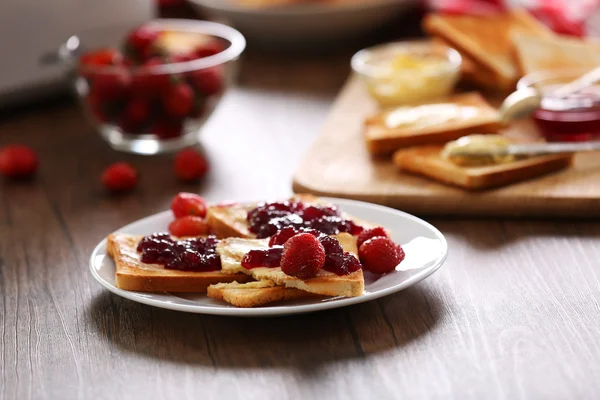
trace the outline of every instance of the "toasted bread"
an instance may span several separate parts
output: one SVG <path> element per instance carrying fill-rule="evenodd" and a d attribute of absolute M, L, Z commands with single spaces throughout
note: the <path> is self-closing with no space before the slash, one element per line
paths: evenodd
<path fill-rule="evenodd" d="M 507 12 L 486 16 L 429 14 L 424 20 L 424 29 L 431 35 L 440 37 L 462 53 L 466 55 L 485 70 L 492 72 L 498 84 L 504 87 L 509 87 L 515 84 L 520 75 L 513 58 L 513 46 L 510 35 L 511 32 L 526 32 L 540 36 L 553 36 L 552 32 L 524 10 L 512 10 Z"/>
<path fill-rule="evenodd" d="M 278 286 L 272 281 L 268 280 L 244 283 L 233 282 L 229 283 L 221 283 L 209 286 L 207 292 L 208 296 L 215 299 L 224 301 L 237 307 L 241 307 L 245 308 L 261 306 L 275 302 L 297 299 L 316 296 L 316 295 L 302 290 Z"/>
<path fill-rule="evenodd" d="M 454 140 L 471 133 L 494 133 L 501 127 L 497 110 L 491 107 L 479 93 L 466 93 L 453 96 L 442 102 L 428 103 L 405 107 L 409 110 L 417 110 L 416 107 L 445 105 L 458 106 L 462 110 L 470 111 L 468 113 L 460 113 L 458 117 L 444 121 L 437 121 L 438 115 L 426 115 L 423 120 L 436 122 L 422 126 L 409 125 L 391 128 L 386 125 L 386 119 L 390 113 L 400 109 L 387 110 L 369 118 L 365 122 L 365 130 L 364 135 L 367 147 L 370 153 L 376 155 L 390 154 L 399 148 L 434 143 L 443 143 Z"/>
<path fill-rule="evenodd" d="M 402 150 L 395 153 L 393 158 L 394 164 L 402 170 L 425 176 L 441 182 L 471 190 L 482 189 L 501 186 L 535 177 L 565 168 L 571 164 L 572 155 L 553 155 L 534 157 L 507 163 L 487 166 L 473 167 L 462 167 L 440 157 L 442 146 L 425 146 Z"/>
<path fill-rule="evenodd" d="M 214 284 L 222 282 L 246 282 L 253 279 L 247 275 L 241 273 L 233 274 L 225 274 L 220 271 L 202 272 L 183 271 L 166 269 L 161 265 L 155 264 L 146 264 L 140 261 L 140 254 L 136 251 L 137 245 L 143 236 L 116 233 L 108 236 L 107 241 L 107 253 L 114 259 L 116 267 L 116 286 L 121 289 L 133 291 L 156 292 L 206 292 L 208 286 Z"/>
<path fill-rule="evenodd" d="M 364 290 L 364 281 L 362 270 L 346 275 L 340 276 L 324 270 L 319 270 L 314 278 L 303 280 L 286 274 L 279 268 L 261 268 L 245 269 L 240 263 L 247 252 L 254 249 L 268 249 L 268 239 L 251 239 L 229 238 L 220 241 L 217 247 L 217 252 L 221 257 L 223 273 L 229 273 L 234 274 L 245 273 L 260 281 L 267 280 L 273 281 L 276 285 L 299 289 L 319 295 L 353 297 L 361 295 Z M 336 235 L 344 250 L 353 254 L 357 255 L 356 238 L 346 232 Z"/>
<path fill-rule="evenodd" d="M 248 212 L 256 207 L 259 203 L 244 203 L 242 204 L 218 205 L 208 207 L 207 214 L 207 223 L 212 234 L 220 238 L 238 237 L 241 238 L 256 238 L 255 234 L 249 231 L 248 227 L 247 218 Z M 295 194 L 288 201 L 299 201 L 308 204 L 314 204 L 327 205 L 327 202 L 315 196 L 308 194 Z M 372 227 L 373 224 L 360 220 L 354 217 L 342 214 L 346 218 L 351 219 L 358 224 L 364 227 Z"/>
<path fill-rule="evenodd" d="M 596 40 L 584 40 L 568 37 L 555 36 L 553 37 L 541 37 L 534 35 L 524 34 L 514 35 L 511 36 L 514 43 L 518 63 L 523 74 L 528 74 L 537 71 L 547 70 L 576 68 L 591 69 L 600 65 L 600 41 Z"/>

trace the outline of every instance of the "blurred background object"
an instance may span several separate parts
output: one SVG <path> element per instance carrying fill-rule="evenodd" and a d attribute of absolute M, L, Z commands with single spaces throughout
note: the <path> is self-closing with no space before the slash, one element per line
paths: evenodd
<path fill-rule="evenodd" d="M 265 0 L 259 1 L 251 0 L 189 0 L 200 10 L 206 12 L 213 18 L 228 21 L 245 35 L 251 43 L 255 43 L 271 45 L 300 44 L 312 46 L 350 37 L 357 37 L 375 29 L 399 16 L 413 5 L 417 4 L 417 0 L 367 0 L 363 1 L 351 0 L 307 1 L 281 0 Z"/>
<path fill-rule="evenodd" d="M 3 18 L 0 27 L 0 49 L 5 56 L 0 67 L 0 105 L 20 103 L 32 99 L 51 95 L 64 87 L 64 70 L 58 63 L 44 62 L 56 52 L 58 45 L 75 33 L 88 45 L 94 47 L 101 47 L 115 42 L 134 26 L 151 19 L 155 14 L 155 4 L 153 0 L 128 0 L 124 2 L 119 0 L 89 1 L 84 2 L 72 0 L 54 1 L 15 0 L 4 0 L 0 7 Z"/>

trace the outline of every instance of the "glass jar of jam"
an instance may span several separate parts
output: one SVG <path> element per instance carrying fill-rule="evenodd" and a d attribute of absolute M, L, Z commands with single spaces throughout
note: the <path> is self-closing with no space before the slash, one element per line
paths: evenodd
<path fill-rule="evenodd" d="M 532 87 L 539 91 L 542 95 L 541 106 L 532 115 L 535 124 L 548 141 L 581 141 L 600 140 L 600 83 L 588 87 L 576 93 L 563 97 L 556 96 L 552 93 L 561 86 L 574 80 L 589 71 L 585 69 L 571 69 L 567 70 L 541 71 L 527 75 L 518 82 L 517 89 Z"/>

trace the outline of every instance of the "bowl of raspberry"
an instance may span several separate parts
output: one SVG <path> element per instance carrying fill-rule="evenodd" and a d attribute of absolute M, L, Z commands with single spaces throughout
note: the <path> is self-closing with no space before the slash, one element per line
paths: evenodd
<path fill-rule="evenodd" d="M 201 127 L 210 116 L 235 77 L 237 61 L 245 48 L 246 40 L 237 30 L 221 24 L 205 21 L 174 19 L 157 19 L 134 29 L 116 47 L 84 50 L 76 35 L 72 37 L 60 48 L 59 54 L 68 65 L 74 88 L 86 116 L 112 148 L 121 151 L 140 154 L 153 154 L 175 151 L 198 143 Z"/>

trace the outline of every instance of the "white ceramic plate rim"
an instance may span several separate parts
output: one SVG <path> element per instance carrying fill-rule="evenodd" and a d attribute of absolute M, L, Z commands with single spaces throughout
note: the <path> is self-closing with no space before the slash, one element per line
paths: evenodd
<path fill-rule="evenodd" d="M 288 305 L 251 308 L 235 308 L 216 307 L 193 304 L 176 304 L 166 301 L 170 297 L 182 298 L 165 292 L 161 293 L 147 293 L 127 291 L 118 288 L 100 276 L 95 267 L 97 257 L 101 254 L 106 255 L 106 239 L 102 240 L 95 248 L 90 256 L 89 267 L 93 276 L 103 287 L 120 296 L 137 302 L 161 308 L 179 311 L 214 315 L 260 317 L 299 314 L 343 307 L 380 298 L 402 290 L 430 276 L 442 266 L 448 256 L 448 246 L 445 237 L 437 228 L 425 221 L 408 213 L 387 207 L 359 201 L 335 198 L 321 197 L 327 201 L 339 205 L 343 209 L 345 204 L 368 208 L 394 214 L 409 219 L 430 229 L 442 246 L 440 254 L 431 265 L 414 274 L 399 284 L 371 293 L 367 293 L 357 297 L 336 299 L 301 305 Z M 162 215 L 170 213 L 170 211 L 164 211 L 133 222 L 119 229 L 118 232 L 127 232 L 131 226 Z M 156 297 L 166 297 L 162 299 Z"/>

